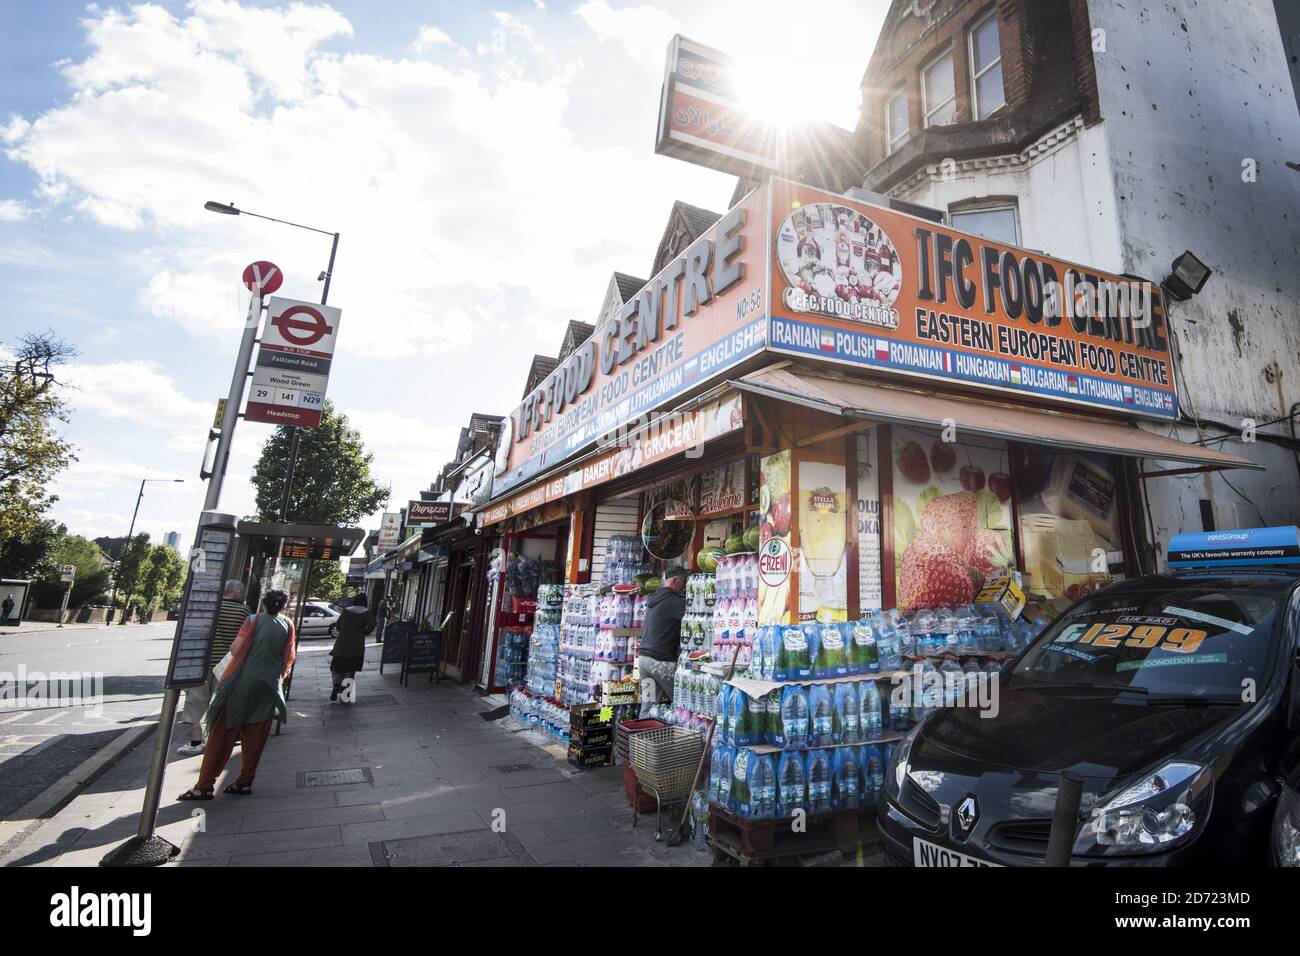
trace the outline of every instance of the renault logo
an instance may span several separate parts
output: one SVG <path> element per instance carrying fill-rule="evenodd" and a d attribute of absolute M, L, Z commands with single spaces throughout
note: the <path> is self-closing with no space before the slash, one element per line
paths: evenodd
<path fill-rule="evenodd" d="M 977 820 L 979 815 L 978 804 L 973 796 L 968 795 L 957 807 L 957 822 L 963 832 L 968 834 Z"/>

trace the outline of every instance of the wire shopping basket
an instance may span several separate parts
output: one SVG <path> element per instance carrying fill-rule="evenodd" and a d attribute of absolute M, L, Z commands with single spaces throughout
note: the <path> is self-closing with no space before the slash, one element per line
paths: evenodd
<path fill-rule="evenodd" d="M 638 781 L 643 788 L 655 796 L 657 807 L 657 840 L 662 838 L 662 813 L 664 806 L 680 802 L 688 798 L 703 751 L 704 741 L 698 732 L 680 727 L 669 726 L 629 734 L 630 758 Z M 634 827 L 637 821 L 634 811 Z"/>

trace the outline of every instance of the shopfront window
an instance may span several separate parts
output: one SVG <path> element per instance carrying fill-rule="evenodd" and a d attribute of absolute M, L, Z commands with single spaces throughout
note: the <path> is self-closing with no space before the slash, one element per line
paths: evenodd
<path fill-rule="evenodd" d="M 1016 449 L 1021 548 L 1028 590 L 1048 597 L 1074 600 L 1124 575 L 1125 561 L 1120 530 L 1120 471 L 1114 456 L 1020 446 Z"/>
<path fill-rule="evenodd" d="M 946 441 L 941 433 L 892 428 L 892 502 L 897 606 L 901 611 L 971 603 L 986 577 L 996 570 L 1013 567 L 1011 493 L 1007 444 L 993 439 Z"/>

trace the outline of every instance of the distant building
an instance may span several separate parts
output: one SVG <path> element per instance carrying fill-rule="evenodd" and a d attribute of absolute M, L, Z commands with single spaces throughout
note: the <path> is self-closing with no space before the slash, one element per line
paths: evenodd
<path fill-rule="evenodd" d="M 180 552 L 180 533 L 175 531 L 169 531 L 164 537 L 163 543 L 168 547 Z"/>

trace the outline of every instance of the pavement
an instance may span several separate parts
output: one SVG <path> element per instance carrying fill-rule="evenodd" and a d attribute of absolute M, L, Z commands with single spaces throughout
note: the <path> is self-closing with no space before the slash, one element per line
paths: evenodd
<path fill-rule="evenodd" d="M 289 722 L 268 744 L 249 798 L 219 793 L 238 773 L 238 747 L 212 801 L 180 804 L 174 797 L 194 783 L 201 758 L 176 755 L 184 734 L 178 727 L 172 738 L 157 830 L 182 849 L 170 866 L 708 866 L 712 855 L 685 844 L 673 849 L 655 841 L 653 815 L 634 826 L 623 792 L 621 767 L 576 771 L 566 763 L 562 746 L 506 717 L 494 719 L 505 699 L 485 696 L 447 680 L 430 684 L 427 674 L 412 675 L 404 688 L 391 664 L 379 674 L 379 644 L 369 646 L 367 669 L 359 674 L 356 704 L 329 704 L 328 641 L 303 641 L 292 687 Z M 150 733 L 47 819 L 27 821 L 28 827 L 2 849 L 5 866 L 92 866 L 136 830 L 154 738 Z"/>

